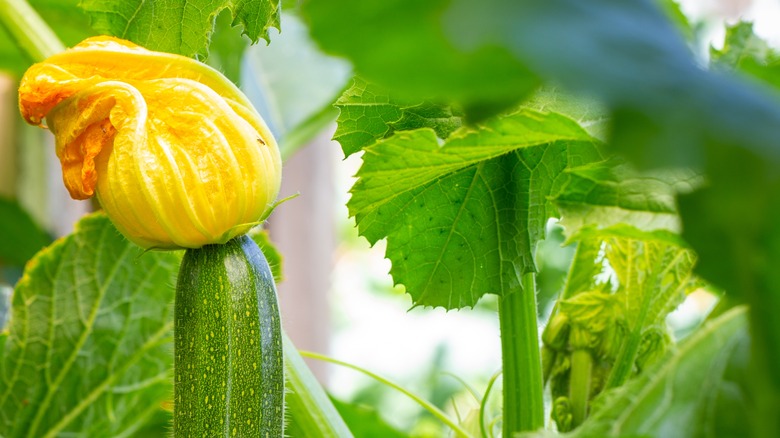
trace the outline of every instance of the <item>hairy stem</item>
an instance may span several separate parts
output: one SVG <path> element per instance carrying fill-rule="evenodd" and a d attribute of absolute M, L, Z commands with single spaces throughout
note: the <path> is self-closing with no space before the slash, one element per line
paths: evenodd
<path fill-rule="evenodd" d="M 503 362 L 504 408 L 504 425 L 503 436 L 507 438 L 512 437 L 516 432 L 537 430 L 544 426 L 544 412 L 542 371 L 538 335 L 535 277 L 534 272 L 523 275 L 522 290 L 516 291 L 502 298 L 499 303 L 499 314 Z"/>
<path fill-rule="evenodd" d="M 18 47 L 22 49 L 33 62 L 39 62 L 57 53 L 62 52 L 65 48 L 54 32 L 28 3 L 24 0 L 0 0 L 0 23 L 17 43 Z"/>

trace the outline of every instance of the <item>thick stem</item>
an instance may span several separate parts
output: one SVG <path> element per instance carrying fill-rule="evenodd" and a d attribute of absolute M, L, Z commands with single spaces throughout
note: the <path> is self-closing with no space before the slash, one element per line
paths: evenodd
<path fill-rule="evenodd" d="M 0 0 L 0 22 L 16 42 L 20 49 L 22 49 L 33 62 L 39 62 L 57 53 L 62 52 L 65 48 L 53 31 L 30 5 L 24 0 Z"/>
<path fill-rule="evenodd" d="M 499 303 L 499 314 L 503 361 L 504 409 L 504 418 L 503 437 L 509 438 L 517 432 L 538 430 L 544 426 L 544 410 L 542 372 L 538 335 L 535 277 L 534 272 L 523 275 L 522 290 L 516 291 L 502 298 Z"/>

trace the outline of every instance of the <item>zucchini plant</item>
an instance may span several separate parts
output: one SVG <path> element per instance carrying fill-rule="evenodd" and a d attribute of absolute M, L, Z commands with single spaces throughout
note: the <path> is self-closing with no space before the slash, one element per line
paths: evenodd
<path fill-rule="evenodd" d="M 474 411 L 458 419 L 403 389 L 455 436 L 780 436 L 780 325 L 772 312 L 780 306 L 780 278 L 772 267 L 780 263 L 780 152 L 779 53 L 745 22 L 727 28 L 724 43 L 704 54 L 697 27 L 672 0 L 607 1 L 547 0 L 469 2 L 465 0 L 363 2 L 351 0 L 209 2 L 202 0 L 156 2 L 67 2 L 0 0 L 0 67 L 16 75 L 22 119 L 52 131 L 66 189 L 74 199 L 91 199 L 104 211 L 81 219 L 73 233 L 33 255 L 50 240 L 27 211 L 31 200 L 1 200 L 0 274 L 12 288 L 8 325 L 0 340 L 0 436 L 165 436 L 280 436 L 329 437 L 409 435 L 326 395 L 281 329 L 272 268 L 279 259 L 268 241 L 259 246 L 247 234 L 269 215 L 279 191 L 282 159 L 336 117 L 335 137 L 346 157 L 360 153 L 362 161 L 347 206 L 361 236 L 373 244 L 386 239 L 393 281 L 404 286 L 415 307 L 472 308 L 487 294 L 497 295 L 502 357 L 500 380 L 494 375 Z M 283 9 L 305 26 L 315 49 L 348 60 L 355 74 L 328 106 L 313 110 L 281 137 L 282 152 L 261 115 L 235 84 L 246 40 L 275 43 Z M 550 316 L 540 324 L 537 284 L 542 267 L 536 250 L 554 217 L 576 251 Z M 686 338 L 676 340 L 666 316 L 696 291 L 718 296 L 719 304 Z M 271 90 L 281 107 L 299 101 L 299 95 L 279 87 Z M 488 398 L 501 385 L 501 413 L 491 415 Z M 279 77 L 297 77 L 279 61 Z M 387 379 L 346 363 L 393 387 Z"/>

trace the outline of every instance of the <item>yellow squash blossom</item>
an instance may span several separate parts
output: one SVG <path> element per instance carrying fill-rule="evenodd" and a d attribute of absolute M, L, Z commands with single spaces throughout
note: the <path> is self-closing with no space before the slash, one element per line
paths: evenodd
<path fill-rule="evenodd" d="M 265 123 L 242 92 L 217 71 L 197 61 L 181 56 L 151 51 L 126 41 L 109 37 L 93 37 L 32 67 L 24 74 L 19 91 L 20 111 L 29 124 L 42 125 L 43 119 L 56 138 L 56 151 L 62 165 L 64 183 L 73 199 L 86 199 L 95 195 L 117 228 L 132 241 L 145 248 L 195 248 L 212 243 L 222 243 L 254 226 L 276 199 L 280 185 L 281 161 L 277 145 Z"/>

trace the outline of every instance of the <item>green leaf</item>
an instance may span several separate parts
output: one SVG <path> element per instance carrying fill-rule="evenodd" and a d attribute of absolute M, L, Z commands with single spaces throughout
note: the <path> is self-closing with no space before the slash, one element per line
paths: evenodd
<path fill-rule="evenodd" d="M 721 436 L 709 427 L 718 421 L 714 407 L 723 390 L 724 371 L 737 345 L 748 338 L 745 308 L 736 308 L 704 326 L 679 346 L 678 351 L 672 351 L 654 367 L 611 394 L 607 394 L 586 422 L 570 436 L 575 437 L 661 436 L 666 437 Z"/>
<path fill-rule="evenodd" d="M 522 106 L 540 111 L 557 113 L 565 115 L 576 121 L 593 136 L 602 140 L 606 139 L 608 130 L 609 116 L 608 108 L 593 99 L 588 99 L 568 93 L 559 87 L 544 87 L 536 91 Z"/>
<path fill-rule="evenodd" d="M 123 238 L 103 214 L 94 214 L 80 221 L 74 234 L 57 242 L 36 256 L 28 265 L 14 292 L 9 330 L 0 369 L 0 434 L 6 437 L 50 437 L 72 434 L 87 436 L 121 436 L 143 427 L 148 418 L 160 409 L 160 404 L 171 397 L 170 369 L 172 365 L 171 342 L 173 324 L 171 320 L 173 289 L 179 256 L 168 252 L 145 252 Z"/>
<path fill-rule="evenodd" d="M 552 212 L 547 197 L 563 182 L 565 169 L 600 159 L 598 143 L 573 121 L 557 114 L 546 114 L 526 109 L 514 114 L 495 119 L 475 130 L 464 129 L 453 134 L 442 146 L 432 129 L 402 131 L 365 149 L 362 165 L 348 205 L 351 215 L 355 217 L 360 233 L 372 243 L 386 237 L 388 241 L 387 254 L 393 265 L 391 272 L 396 282 L 404 284 L 417 305 L 443 306 L 449 309 L 473 306 L 484 293 L 504 294 L 518 287 L 523 273 L 534 271 L 533 253 L 537 242 L 543 238 L 546 221 Z"/>
<path fill-rule="evenodd" d="M 780 308 L 780 272 L 773 267 L 780 266 L 780 230 L 777 226 L 780 220 L 780 183 L 777 163 L 739 148 L 724 147 L 711 149 L 708 173 L 717 177 L 708 178 L 708 184 L 697 192 L 679 197 L 679 207 L 684 226 L 683 237 L 698 251 L 700 262 L 697 269 L 702 276 L 727 292 L 736 301 L 743 300 L 751 305 L 752 362 L 749 376 L 756 401 L 751 418 L 759 436 L 774 436 L 780 434 L 780 417 L 773 414 L 780 403 L 780 375 L 776 372 L 780 367 L 780 319 L 776 317 L 776 309 Z"/>
<path fill-rule="evenodd" d="M 16 201 L 0 197 L 0 264 L 6 264 L 22 266 L 40 250 L 51 242 L 51 238 Z"/>
<path fill-rule="evenodd" d="M 250 40 L 243 35 L 239 27 L 233 27 L 231 14 L 229 10 L 222 10 L 217 16 L 214 25 L 214 31 L 211 37 L 209 48 L 209 55 L 205 62 L 221 72 L 236 85 L 241 85 L 242 67 L 242 62 L 246 50 L 249 45 Z"/>
<path fill-rule="evenodd" d="M 302 7 L 303 13 L 309 24 L 312 35 L 328 53 L 349 57 L 360 75 L 391 90 L 400 97 L 416 99 L 451 99 L 473 109 L 472 114 L 485 116 L 507 108 L 531 92 L 538 84 L 538 79 L 502 45 L 485 46 L 474 50 L 464 50 L 453 43 L 454 39 L 447 35 L 443 26 L 450 2 L 446 0 L 423 1 L 403 0 L 368 2 L 357 0 L 325 0 L 306 2 Z M 474 22 L 460 30 L 467 32 L 474 28 Z"/>
<path fill-rule="evenodd" d="M 448 106 L 421 101 L 411 102 L 391 98 L 384 89 L 376 85 L 368 83 L 359 77 L 355 77 L 346 92 L 334 103 L 340 112 L 337 120 L 338 126 L 333 138 L 341 144 L 344 153 L 347 157 L 380 140 L 388 137 L 397 131 L 410 130 L 427 127 L 433 129 L 439 138 L 444 139 L 461 126 L 462 122 L 459 112 Z"/>
<path fill-rule="evenodd" d="M 626 2 L 599 0 L 584 3 L 578 0 L 488 0 L 481 2 L 466 0 L 423 2 L 408 0 L 374 3 L 321 0 L 303 6 L 314 36 L 325 49 L 348 57 L 364 78 L 388 88 L 391 92 L 425 98 L 435 96 L 461 103 L 466 108 L 512 106 L 531 91 L 536 76 L 601 100 L 614 116 L 609 143 L 642 165 L 683 165 L 703 163 L 706 144 L 714 140 L 739 144 L 777 159 L 780 151 L 773 147 L 780 125 L 780 107 L 760 90 L 732 78 L 702 70 L 681 36 L 655 2 L 645 0 Z M 473 100 L 483 98 L 477 106 Z M 351 13 L 343 14 L 345 6 Z"/>
<path fill-rule="evenodd" d="M 279 19 L 280 9 L 278 0 L 262 0 L 258 1 L 240 0 L 167 0 L 161 1 L 129 0 L 83 0 L 78 4 L 90 17 L 93 28 L 102 33 L 130 40 L 149 49 L 205 59 L 208 55 L 208 49 L 216 18 L 223 9 L 230 9 L 233 26 L 241 25 L 244 33 L 254 44 L 261 38 L 269 41 L 268 29 L 272 27 L 279 29 Z"/>
<path fill-rule="evenodd" d="M 775 159 L 780 158 L 780 149 L 773 147 L 780 128 L 780 106 L 761 89 L 732 77 L 702 70 L 682 39 L 653 1 L 620 2 L 612 0 L 599 0 L 583 3 L 577 0 L 530 0 L 522 2 L 507 0 L 491 0 L 479 4 L 463 0 L 454 0 L 446 27 L 451 38 L 459 37 L 457 45 L 465 50 L 473 50 L 497 44 L 508 47 L 536 73 L 571 90 L 598 98 L 610 108 L 614 117 L 610 137 L 611 144 L 639 164 L 677 166 L 703 163 L 707 145 L 718 143 L 736 144 Z"/>
<path fill-rule="evenodd" d="M 740 22 L 732 26 L 727 27 L 724 43 L 721 49 L 710 48 L 710 57 L 713 68 L 721 70 L 735 70 L 750 76 L 776 88 L 780 88 L 780 53 L 770 47 L 768 43 L 753 33 L 753 23 Z"/>
<path fill-rule="evenodd" d="M 361 437 L 388 438 L 404 438 L 409 436 L 397 430 L 385 422 L 380 416 L 377 410 L 368 406 L 344 402 L 332 397 L 330 398 L 341 416 L 348 425 L 354 436 Z"/>
<path fill-rule="evenodd" d="M 41 16 L 66 46 L 73 46 L 85 38 L 97 34 L 89 25 L 89 19 L 77 5 L 79 0 L 27 0 L 30 4 Z M 20 77 L 32 62 L 2 26 L 0 26 L 0 69 Z"/>
<path fill-rule="evenodd" d="M 603 390 L 621 385 L 626 379 L 644 371 L 664 354 L 671 343 L 671 337 L 665 321 L 668 314 L 701 282 L 692 274 L 695 258 L 693 252 L 682 245 L 678 236 L 665 231 L 643 232 L 624 224 L 607 229 L 584 228 L 576 237 L 580 240 L 566 290 L 542 336 L 545 345 L 547 366 L 554 405 L 553 413 L 560 430 L 568 430 L 582 420 L 570 423 L 570 405 L 584 418 L 588 401 Z"/>
<path fill-rule="evenodd" d="M 274 37 L 274 44 L 253 46 L 247 52 L 246 73 L 252 80 L 244 82 L 246 92 L 263 116 L 279 142 L 283 158 L 287 158 L 296 150 L 322 131 L 336 119 L 336 110 L 332 105 L 349 80 L 351 68 L 347 62 L 323 54 L 311 39 L 305 26 L 297 16 L 286 13 L 281 17 L 284 32 Z"/>
<path fill-rule="evenodd" d="M 568 236 L 574 236 L 581 229 L 588 226 L 607 228 L 619 224 L 628 224 L 645 231 L 664 229 L 676 232 L 680 232 L 680 222 L 677 212 L 675 196 L 680 193 L 688 193 L 701 184 L 701 176 L 688 169 L 673 170 L 636 171 L 630 166 L 613 160 L 605 162 L 595 163 L 569 170 L 569 180 L 553 200 L 561 213 L 562 223 Z"/>

